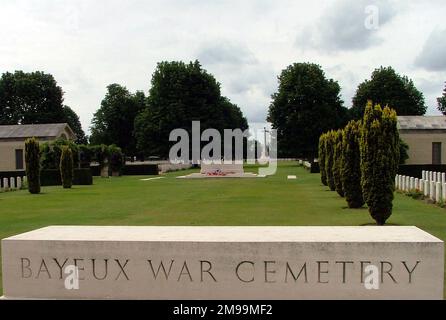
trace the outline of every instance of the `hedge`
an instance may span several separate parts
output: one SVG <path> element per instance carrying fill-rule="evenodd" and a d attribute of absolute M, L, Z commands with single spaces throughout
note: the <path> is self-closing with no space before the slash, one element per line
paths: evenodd
<path fill-rule="evenodd" d="M 45 170 L 41 170 L 40 177 L 42 186 L 57 186 L 62 185 L 62 179 L 61 181 L 60 171 L 56 169 L 49 169 Z M 76 185 L 93 185 L 93 178 L 91 170 L 87 168 L 82 168 L 80 169 L 74 169 L 74 173 L 73 184 Z"/>

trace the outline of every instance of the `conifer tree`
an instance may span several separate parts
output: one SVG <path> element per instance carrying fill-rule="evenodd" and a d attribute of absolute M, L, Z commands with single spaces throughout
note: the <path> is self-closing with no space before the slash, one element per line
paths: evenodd
<path fill-rule="evenodd" d="M 33 137 L 25 141 L 25 152 L 26 172 L 28 183 L 28 189 L 31 194 L 39 194 L 41 189 L 40 182 L 40 150 L 39 143 L 37 139 Z"/>
<path fill-rule="evenodd" d="M 333 163 L 333 176 L 335 187 L 336 192 L 342 197 L 344 197 L 344 192 L 341 177 L 341 171 L 343 160 L 342 144 L 343 136 L 343 130 L 339 129 L 341 130 L 334 132 L 334 140 Z"/>
<path fill-rule="evenodd" d="M 326 141 L 325 143 L 326 138 L 326 134 L 322 134 L 320 137 L 319 142 L 319 152 L 318 161 L 320 169 L 321 179 L 322 184 L 326 186 L 328 185 L 327 180 L 327 178 L 325 166 L 325 158 L 326 154 L 325 149 Z"/>

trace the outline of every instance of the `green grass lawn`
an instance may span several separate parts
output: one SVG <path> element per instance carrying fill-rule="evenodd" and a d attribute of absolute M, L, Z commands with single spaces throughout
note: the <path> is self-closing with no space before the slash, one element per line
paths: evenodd
<path fill-rule="evenodd" d="M 346 202 L 321 184 L 319 175 L 310 173 L 293 163 L 280 163 L 278 174 L 264 179 L 202 179 L 180 180 L 173 177 L 188 173 L 188 171 L 167 174 L 165 179 L 148 181 L 140 181 L 143 177 L 130 176 L 118 178 L 102 179 L 96 178 L 93 186 L 76 186 L 70 190 L 65 190 L 60 187 L 43 187 L 41 195 L 31 195 L 26 191 L 0 193 L 0 238 L 6 237 L 50 225 L 187 225 L 195 226 L 260 225 L 282 226 L 287 225 L 310 225 L 357 226 L 374 224 L 366 209 L 353 210 L 346 208 Z M 394 205 L 394 212 L 387 223 L 393 225 L 414 225 L 446 241 L 446 210 L 397 193 Z M 289 174 L 297 175 L 299 180 L 286 180 Z"/>

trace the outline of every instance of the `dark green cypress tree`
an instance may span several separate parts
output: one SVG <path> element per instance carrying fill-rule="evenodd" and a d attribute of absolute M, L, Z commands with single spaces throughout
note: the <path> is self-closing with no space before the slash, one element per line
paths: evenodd
<path fill-rule="evenodd" d="M 40 179 L 40 150 L 39 143 L 37 139 L 33 137 L 25 141 L 25 153 L 26 171 L 28 183 L 28 189 L 31 194 L 39 194 L 41 190 Z"/>
<path fill-rule="evenodd" d="M 344 190 L 345 197 L 348 204 L 349 208 L 359 208 L 364 205 L 364 201 L 362 192 L 361 179 L 360 156 L 359 142 L 361 125 L 360 121 L 350 121 L 345 128 L 344 132 L 342 145 L 343 159 L 341 171 L 341 178 Z"/>
<path fill-rule="evenodd" d="M 344 197 L 344 192 L 341 177 L 341 173 L 343 158 L 342 146 L 343 134 L 343 130 L 339 130 L 334 133 L 334 150 L 333 155 L 334 153 L 333 167 L 332 172 L 333 170 L 333 176 L 335 187 L 336 192 L 342 197 Z"/>
<path fill-rule="evenodd" d="M 333 174 L 334 151 L 335 142 L 334 137 L 335 139 L 335 135 L 334 131 L 331 131 L 326 134 L 325 147 L 326 156 L 325 157 L 325 166 L 327 183 L 331 191 L 335 191 L 335 186 Z"/>
<path fill-rule="evenodd" d="M 319 152 L 318 161 L 320 169 L 321 179 L 322 184 L 326 186 L 328 185 L 327 180 L 327 178 L 325 166 L 325 159 L 326 153 L 325 149 L 326 141 L 325 143 L 326 138 L 326 134 L 322 134 L 320 137 L 319 142 Z"/>
<path fill-rule="evenodd" d="M 392 213 L 392 204 L 394 197 L 394 182 L 397 171 L 399 160 L 399 136 L 397 128 L 397 119 L 396 112 L 387 107 L 383 110 L 379 105 L 373 106 L 370 101 L 366 108 L 361 133 L 361 141 L 360 145 L 361 155 L 361 181 L 364 198 L 369 208 L 369 212 L 378 225 L 384 225 Z"/>
<path fill-rule="evenodd" d="M 60 161 L 60 171 L 63 188 L 68 189 L 72 187 L 73 181 L 74 171 L 73 158 L 73 154 L 71 148 L 68 147 L 70 146 L 63 146 Z"/>

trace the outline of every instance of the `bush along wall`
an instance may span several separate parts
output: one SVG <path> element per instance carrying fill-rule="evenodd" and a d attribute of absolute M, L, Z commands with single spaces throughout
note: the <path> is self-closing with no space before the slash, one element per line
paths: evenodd
<path fill-rule="evenodd" d="M 26 172 L 28 184 L 28 189 L 31 194 L 39 194 L 41 190 L 40 179 L 40 149 L 38 140 L 35 138 L 30 138 L 25 141 L 25 152 Z"/>
<path fill-rule="evenodd" d="M 41 171 L 41 186 L 62 186 L 62 181 L 61 177 L 60 170 L 54 169 L 46 169 Z M 81 168 L 79 169 L 74 169 L 73 181 L 73 185 L 93 185 L 93 179 L 92 170 L 85 168 Z"/>

